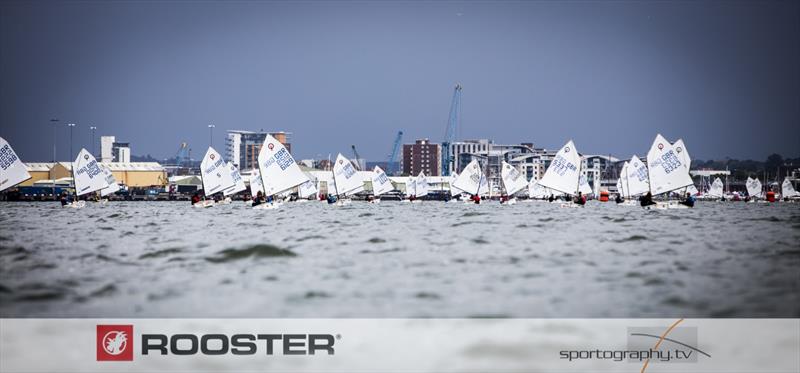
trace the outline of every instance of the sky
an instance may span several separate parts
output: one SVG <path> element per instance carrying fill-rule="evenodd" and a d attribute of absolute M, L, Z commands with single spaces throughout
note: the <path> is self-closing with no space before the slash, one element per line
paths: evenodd
<path fill-rule="evenodd" d="M 131 143 L 132 153 L 163 158 L 175 156 L 181 142 L 188 142 L 194 158 L 201 158 L 210 142 L 209 124 L 214 124 L 213 145 L 224 153 L 224 130 L 290 131 L 295 158 L 326 158 L 339 152 L 349 156 L 352 143 L 367 160 L 386 160 L 398 129 L 404 131 L 405 144 L 422 137 L 441 143 L 445 134 L 453 85 L 463 85 L 461 120 L 456 140 L 487 138 L 502 144 L 532 142 L 537 146 L 555 150 L 572 138 L 581 154 L 612 154 L 622 158 L 646 154 L 657 132 L 670 139 L 683 138 L 693 159 L 747 158 L 763 160 L 774 151 L 788 157 L 800 157 L 800 1 L 594 1 L 394 2 L 164 1 L 4 1 L 0 3 L 0 133 L 25 161 L 51 161 L 55 136 L 58 160 L 72 159 L 82 146 L 92 151 L 90 126 L 96 126 L 95 150 L 99 152 L 99 135 L 115 135 L 118 141 Z M 73 122 L 73 149 L 70 157 L 70 128 L 65 124 Z"/>

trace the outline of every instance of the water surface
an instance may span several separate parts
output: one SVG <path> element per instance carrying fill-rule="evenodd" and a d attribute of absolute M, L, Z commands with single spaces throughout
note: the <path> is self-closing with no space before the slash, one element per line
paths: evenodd
<path fill-rule="evenodd" d="M 84 209 L 63 209 L 56 203 L 0 203 L 0 317 L 549 317 L 800 317 L 800 204 L 760 204 L 700 202 L 695 209 L 655 211 L 592 201 L 584 208 L 570 209 L 540 202 L 503 206 L 496 204 L 471 205 L 427 202 L 416 204 L 390 202 L 374 205 L 358 202 L 339 208 L 316 202 L 284 205 L 280 210 L 252 210 L 241 202 L 205 209 L 192 209 L 187 202 L 111 202 L 105 205 L 90 204 Z"/>

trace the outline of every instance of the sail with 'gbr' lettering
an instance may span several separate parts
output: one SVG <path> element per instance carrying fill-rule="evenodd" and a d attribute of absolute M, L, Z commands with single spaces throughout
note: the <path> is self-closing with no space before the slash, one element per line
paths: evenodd
<path fill-rule="evenodd" d="M 102 196 L 106 196 L 114 193 L 120 190 L 120 187 L 117 182 L 111 170 L 105 165 L 100 164 L 100 166 L 106 179 L 106 182 L 109 186 L 100 190 Z"/>
<path fill-rule="evenodd" d="M 333 169 L 333 175 L 336 187 L 336 194 L 338 195 L 355 194 L 359 189 L 363 189 L 363 182 L 359 176 L 355 168 L 349 160 L 340 153 L 337 156 Z"/>
<path fill-rule="evenodd" d="M 221 155 L 214 149 L 214 148 L 209 147 L 201 163 L 201 177 L 205 196 L 210 196 L 216 193 L 221 192 L 230 187 L 234 184 L 229 171 Z"/>
<path fill-rule="evenodd" d="M 242 177 L 238 169 L 232 162 L 228 161 L 226 167 L 230 175 L 231 181 L 234 183 L 223 191 L 224 196 L 227 196 L 238 193 L 238 192 L 246 190 L 246 186 Z"/>
<path fill-rule="evenodd" d="M 557 152 L 539 183 L 542 186 L 562 193 L 571 194 L 575 194 L 579 187 L 580 175 L 580 157 L 576 148 L 572 140 L 570 140 Z"/>
<path fill-rule="evenodd" d="M 482 183 L 483 173 L 476 159 L 473 159 L 462 171 L 452 183 L 451 186 L 472 195 L 477 194 L 481 191 Z"/>
<path fill-rule="evenodd" d="M 72 162 L 74 184 L 77 196 L 82 195 L 100 190 L 109 186 L 106 180 L 106 176 L 96 159 L 86 149 L 82 149 L 73 163 Z"/>
<path fill-rule="evenodd" d="M 650 190 L 653 195 L 662 194 L 693 185 L 693 182 L 689 174 L 689 167 L 675 149 L 673 145 L 665 139 L 662 135 L 658 134 L 655 139 L 647 155 L 647 164 L 649 175 Z"/>
<path fill-rule="evenodd" d="M 373 191 L 373 195 L 377 197 L 394 189 L 394 188 L 390 180 L 385 173 L 379 166 L 375 166 L 372 173 L 371 178 Z"/>
<path fill-rule="evenodd" d="M 637 155 L 633 155 L 631 159 L 628 163 L 628 166 L 626 170 L 626 190 L 628 194 L 627 196 L 631 197 L 647 193 L 650 189 L 648 168 L 640 159 Z"/>
<path fill-rule="evenodd" d="M 277 140 L 272 135 L 267 134 L 263 145 L 259 153 L 258 162 L 263 185 L 266 195 L 274 195 L 295 187 L 307 181 L 308 179 L 284 145 Z"/>
<path fill-rule="evenodd" d="M 0 137 L 0 191 L 10 188 L 31 178 L 25 165 L 24 165 L 6 140 Z"/>
<path fill-rule="evenodd" d="M 507 162 L 503 161 L 502 166 L 501 176 L 504 188 L 507 195 L 511 196 L 523 189 L 528 185 L 528 183 L 523 174 L 519 172 L 516 168 L 512 166 Z"/>

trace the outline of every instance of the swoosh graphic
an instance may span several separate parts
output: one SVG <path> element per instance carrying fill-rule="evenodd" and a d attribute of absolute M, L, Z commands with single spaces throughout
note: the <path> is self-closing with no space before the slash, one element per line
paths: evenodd
<path fill-rule="evenodd" d="M 697 348 L 681 342 L 676 340 L 664 337 L 663 340 L 669 341 L 689 348 L 698 352 L 710 358 L 711 356 L 707 353 Z M 643 336 L 650 337 L 658 339 L 661 339 L 661 337 L 654 335 L 642 333 L 633 333 L 630 335 L 635 336 Z"/>

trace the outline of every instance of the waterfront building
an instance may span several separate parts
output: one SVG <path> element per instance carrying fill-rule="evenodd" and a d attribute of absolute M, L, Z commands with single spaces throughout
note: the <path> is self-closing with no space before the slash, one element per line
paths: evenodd
<path fill-rule="evenodd" d="M 401 167 L 403 175 L 411 175 L 415 176 L 422 172 L 428 176 L 437 176 L 441 174 L 441 144 L 431 143 L 427 138 L 416 140 L 415 144 L 404 144 L 402 150 L 402 158 Z"/>
<path fill-rule="evenodd" d="M 240 130 L 228 130 L 226 138 L 225 159 L 231 162 L 241 170 L 244 170 L 257 168 L 258 162 L 258 154 L 268 134 L 284 145 L 291 154 L 291 144 L 287 141 L 291 133 L 287 132 L 267 132 L 261 131 L 257 132 Z"/>

